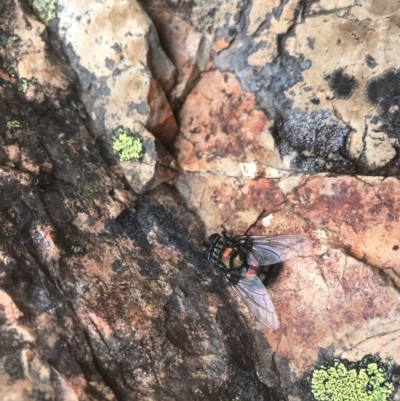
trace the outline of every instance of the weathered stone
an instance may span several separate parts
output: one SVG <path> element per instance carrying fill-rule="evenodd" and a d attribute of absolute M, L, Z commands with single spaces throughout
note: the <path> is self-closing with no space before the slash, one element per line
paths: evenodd
<path fill-rule="evenodd" d="M 175 107 L 180 106 L 180 102 L 191 88 L 191 84 L 196 80 L 203 69 L 208 57 L 208 53 L 204 54 L 207 40 L 202 34 L 194 29 L 191 25 L 174 13 L 165 9 L 164 4 L 153 5 L 146 2 L 143 5 L 157 28 L 163 48 L 177 69 L 177 77 L 173 89 L 169 94 L 169 98 L 171 102 Z"/>
<path fill-rule="evenodd" d="M 0 379 L 1 393 L 23 399 L 238 400 L 324 400 L 367 396 L 384 401 L 399 398 L 399 243 L 400 189 L 398 175 L 398 123 L 397 2 L 313 1 L 266 2 L 150 0 L 142 3 L 159 32 L 160 43 L 150 20 L 135 1 L 92 3 L 31 1 L 32 9 L 47 26 L 50 35 L 27 8 L 8 0 L 1 9 L 0 54 L 0 287 L 2 351 Z M 226 229 L 228 235 L 242 234 L 250 228 L 249 235 L 303 234 L 312 239 L 313 247 L 292 260 L 270 267 L 266 282 L 281 325 L 273 332 L 258 324 L 243 301 L 234 297 L 220 274 L 201 257 L 202 237 Z M 169 145 L 177 129 L 172 109 L 181 126 L 173 148 L 179 166 L 158 141 Z M 81 86 L 82 101 L 76 96 L 71 68 L 75 69 Z M 33 69 L 40 69 L 37 86 L 31 79 Z M 304 177 L 297 172 L 321 172 Z M 354 174 L 383 174 L 381 178 Z M 24 40 L 13 33 L 18 29 Z"/>
<path fill-rule="evenodd" d="M 70 83 L 73 72 L 66 64 L 54 62 L 46 40 L 45 26 L 41 23 L 31 14 L 24 13 L 19 2 L 10 1 L 5 4 L 0 16 L 1 20 L 0 43 L 1 54 L 0 65 L 1 70 L 0 81 L 0 90 L 11 87 L 22 93 L 28 99 L 40 102 L 49 97 L 56 101 L 59 96 L 64 96 L 70 92 Z"/>
<path fill-rule="evenodd" d="M 386 33 L 392 29 L 397 29 L 400 9 L 396 2 L 387 2 L 386 11 L 376 12 L 375 8 L 380 9 L 376 2 L 355 4 L 354 2 L 344 2 L 338 6 L 319 1 L 308 13 L 314 17 L 308 19 L 306 24 L 296 24 L 293 37 L 286 40 L 286 48 L 291 56 L 310 60 L 310 67 L 302 72 L 303 80 L 286 91 L 294 106 L 310 113 L 317 109 L 328 110 L 352 129 L 347 140 L 347 157 L 355 164 L 357 172 L 371 174 L 375 173 L 389 175 L 398 174 L 399 168 L 398 152 L 399 142 L 396 115 L 398 84 L 398 71 L 387 71 L 398 67 L 398 53 L 392 36 Z M 321 35 L 319 31 L 322 25 L 329 34 Z"/>
<path fill-rule="evenodd" d="M 231 177 L 238 177 L 253 178 L 265 174 L 265 168 L 278 168 L 283 165 L 275 149 L 273 139 L 267 128 L 269 121 L 261 111 L 255 110 L 255 100 L 253 95 L 242 92 L 237 81 L 230 73 L 209 72 L 203 75 L 186 99 L 180 111 L 180 121 L 181 131 L 175 143 L 178 160 L 182 168 L 188 171 L 218 170 Z"/>
<path fill-rule="evenodd" d="M 97 4 L 89 6 L 80 2 L 75 3 L 58 1 L 57 19 L 51 26 L 54 32 L 60 39 L 69 61 L 78 74 L 83 101 L 90 116 L 90 123 L 94 132 L 109 146 L 115 131 L 121 127 L 143 137 L 143 149 L 147 159 L 140 163 L 126 161 L 121 167 L 134 191 L 141 192 L 154 186 L 162 180 L 172 179 L 178 172 L 172 159 L 166 161 L 166 154 L 158 140 L 165 146 L 169 144 L 177 132 L 177 125 L 164 92 L 169 91 L 174 81 L 175 68 L 161 48 L 154 26 L 139 4 L 133 1 L 102 3 L 100 8 Z M 137 177 L 132 181 L 132 175 Z M 138 124 L 143 125 L 139 130 Z"/>

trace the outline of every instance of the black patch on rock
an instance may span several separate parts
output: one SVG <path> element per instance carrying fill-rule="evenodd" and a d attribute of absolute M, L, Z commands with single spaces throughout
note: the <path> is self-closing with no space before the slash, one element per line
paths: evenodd
<path fill-rule="evenodd" d="M 328 82 L 329 87 L 333 92 L 337 99 L 349 99 L 354 92 L 358 86 L 358 82 L 355 77 L 349 75 L 344 73 L 343 69 L 338 69 L 329 74 L 325 78 Z"/>
<path fill-rule="evenodd" d="M 392 138 L 400 138 L 400 69 L 391 69 L 368 82 L 365 88 L 365 95 L 367 102 L 376 107 L 381 119 L 385 133 Z"/>
<path fill-rule="evenodd" d="M 146 233 L 152 230 L 155 231 L 156 239 L 159 243 L 171 246 L 172 245 L 182 253 L 186 260 L 190 263 L 199 271 L 204 271 L 208 270 L 209 265 L 202 256 L 202 250 L 197 243 L 188 232 L 186 228 L 188 226 L 184 216 L 180 216 L 166 206 L 145 200 L 136 206 L 136 212 L 135 216 L 140 227 Z"/>
<path fill-rule="evenodd" d="M 375 60 L 371 55 L 367 55 L 365 58 L 366 65 L 370 68 L 372 69 L 376 67 L 378 64 Z"/>
<path fill-rule="evenodd" d="M 150 111 L 148 103 L 144 102 L 139 103 L 131 102 L 129 104 L 129 110 L 132 111 L 136 110 L 139 114 L 146 115 L 150 112 Z"/>
<path fill-rule="evenodd" d="M 241 320 L 238 314 L 234 312 L 226 305 L 222 305 L 219 309 L 217 315 L 217 323 L 225 339 L 225 346 L 229 359 L 229 376 L 235 377 L 234 386 L 229 388 L 224 389 L 225 398 L 220 399 L 235 399 L 235 397 L 241 400 L 256 400 L 282 401 L 287 399 L 278 388 L 270 388 L 260 381 L 259 375 L 256 374 L 253 367 L 253 363 L 256 353 L 262 352 L 259 349 L 253 348 L 254 340 L 252 335 L 247 332 L 243 332 Z M 269 345 L 265 340 L 260 344 L 261 336 L 257 336 L 256 342 L 257 346 L 264 347 L 264 352 L 268 351 Z M 278 379 L 279 375 L 278 372 L 274 372 Z M 260 394 L 264 394 L 263 398 L 260 398 Z"/>
<path fill-rule="evenodd" d="M 117 217 L 114 222 L 110 221 L 107 225 L 108 232 L 118 235 L 125 233 L 140 249 L 140 254 L 136 255 L 135 258 L 140 270 L 140 273 L 148 279 L 158 279 L 162 273 L 160 266 L 161 261 L 156 260 L 151 253 L 151 247 L 147 239 L 147 237 L 140 224 L 135 213 L 128 209 L 124 209 Z M 113 269 L 119 266 L 113 264 Z M 117 264 L 117 260 L 113 262 Z"/>
<path fill-rule="evenodd" d="M 347 139 L 350 129 L 335 118 L 329 111 L 318 110 L 309 115 L 300 109 L 295 109 L 287 114 L 283 120 L 273 133 L 275 137 L 280 154 L 284 156 L 295 153 L 296 155 L 291 162 L 291 168 L 298 171 L 312 173 L 322 172 L 325 171 L 350 174 L 355 172 L 355 165 L 347 156 L 346 145 Z"/>
<path fill-rule="evenodd" d="M 219 70 L 233 73 L 241 84 L 243 90 L 251 92 L 255 94 L 258 107 L 270 118 L 274 118 L 277 111 L 281 112 L 289 107 L 291 102 L 285 95 L 286 91 L 298 82 L 303 81 L 302 72 L 311 67 L 311 61 L 301 57 L 297 58 L 290 56 L 285 50 L 285 40 L 292 35 L 291 30 L 283 35 L 278 35 L 278 55 L 272 62 L 262 66 L 250 66 L 247 61 L 250 55 L 256 52 L 261 48 L 266 46 L 265 42 L 257 40 L 263 32 L 270 29 L 272 14 L 279 16 L 287 1 L 282 2 L 273 13 L 268 15 L 258 29 L 251 35 L 246 34 L 250 21 L 250 14 L 252 2 L 240 2 L 236 20 L 237 32 L 235 38 L 231 45 L 217 54 L 214 59 L 215 64 Z M 299 7 L 296 13 L 301 12 Z"/>
<path fill-rule="evenodd" d="M 7 373 L 9 376 L 11 381 L 13 382 L 17 380 L 20 380 L 24 378 L 24 370 L 21 362 L 19 353 L 17 353 L 7 357 L 4 364 L 4 368 Z"/>
<path fill-rule="evenodd" d="M 29 394 L 30 397 L 35 401 L 49 401 L 48 395 L 43 391 L 39 389 L 35 388 Z"/>
<path fill-rule="evenodd" d="M 120 259 L 116 259 L 111 265 L 112 270 L 117 273 L 122 273 L 129 269 L 129 267 L 125 265 L 123 261 Z"/>
<path fill-rule="evenodd" d="M 307 39 L 307 43 L 308 47 L 312 50 L 314 50 L 315 39 L 313 38 L 308 37 Z"/>
<path fill-rule="evenodd" d="M 106 62 L 106 67 L 111 70 L 113 69 L 115 65 L 115 61 L 107 57 L 105 60 Z"/>

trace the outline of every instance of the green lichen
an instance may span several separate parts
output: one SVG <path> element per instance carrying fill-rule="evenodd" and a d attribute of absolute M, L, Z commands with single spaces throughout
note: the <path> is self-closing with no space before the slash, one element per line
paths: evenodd
<path fill-rule="evenodd" d="M 0 78 L 0 87 L 5 88 L 5 89 L 8 88 L 12 88 L 12 86 L 9 82 L 4 80 Z"/>
<path fill-rule="evenodd" d="M 24 78 L 23 78 L 19 80 L 17 84 L 17 89 L 19 92 L 26 93 L 29 87 L 29 83 L 30 83 L 28 79 Z"/>
<path fill-rule="evenodd" d="M 12 47 L 13 45 L 21 40 L 19 36 L 11 33 L 7 31 L 0 31 L 0 47 Z"/>
<path fill-rule="evenodd" d="M 20 41 L 20 37 L 17 35 L 10 35 L 10 38 L 9 36 L 7 44 L 11 45 L 12 44 L 16 43 L 16 42 Z"/>
<path fill-rule="evenodd" d="M 13 60 L 8 60 L 4 58 L 0 57 L 0 68 L 4 69 L 7 72 L 11 78 L 15 78 L 18 77 L 18 65 L 17 61 Z"/>
<path fill-rule="evenodd" d="M 83 246 L 79 244 L 72 244 L 71 243 L 70 248 L 71 253 L 77 256 L 82 256 L 86 254 L 86 248 Z"/>
<path fill-rule="evenodd" d="M 39 18 L 43 23 L 47 24 L 53 19 L 56 17 L 57 0 L 32 0 L 32 7 L 34 11 Z"/>
<path fill-rule="evenodd" d="M 6 125 L 7 129 L 13 132 L 21 128 L 22 127 L 19 121 L 15 120 L 14 120 L 6 123 Z"/>
<path fill-rule="evenodd" d="M 132 134 L 130 130 L 120 126 L 113 132 L 112 141 L 112 145 L 113 151 L 117 154 L 120 161 L 140 160 L 143 155 L 143 137 L 137 134 Z"/>
<path fill-rule="evenodd" d="M 311 390 L 314 396 L 317 401 L 389 401 L 394 391 L 394 386 L 390 379 L 386 368 L 379 358 L 369 356 L 357 363 L 353 363 L 346 360 L 336 359 L 331 363 L 314 370 L 311 375 L 310 379 L 311 383 Z"/>

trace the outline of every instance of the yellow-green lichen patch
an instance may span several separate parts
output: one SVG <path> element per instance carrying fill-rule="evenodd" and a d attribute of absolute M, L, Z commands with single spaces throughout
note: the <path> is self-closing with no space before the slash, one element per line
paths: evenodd
<path fill-rule="evenodd" d="M 9 60 L 4 58 L 0 58 L 0 68 L 4 69 L 8 74 L 11 77 L 9 78 L 14 78 L 18 77 L 18 65 L 17 61 L 13 60 Z"/>
<path fill-rule="evenodd" d="M 13 120 L 6 123 L 6 125 L 7 129 L 13 132 L 14 132 L 22 127 L 21 126 L 20 122 L 16 120 Z"/>
<path fill-rule="evenodd" d="M 5 88 L 5 89 L 8 88 L 12 88 L 12 85 L 8 82 L 0 78 L 0 87 Z"/>
<path fill-rule="evenodd" d="M 0 38 L 0 47 L 12 47 L 13 45 L 21 40 L 19 36 L 7 31 L 1 31 Z"/>
<path fill-rule="evenodd" d="M 133 134 L 130 130 L 120 126 L 113 132 L 112 141 L 112 145 L 113 151 L 117 154 L 120 161 L 140 160 L 143 155 L 143 137 L 137 134 Z"/>
<path fill-rule="evenodd" d="M 310 375 L 311 389 L 312 393 L 317 401 L 388 401 L 392 399 L 392 395 L 394 391 L 394 385 L 390 379 L 387 368 L 377 356 L 366 356 L 359 362 L 353 363 L 346 360 L 336 359 L 330 363 L 322 366 L 314 370 Z"/>
<path fill-rule="evenodd" d="M 86 249 L 83 245 L 77 244 L 71 244 L 70 247 L 70 253 L 76 256 L 84 256 L 86 253 Z"/>
<path fill-rule="evenodd" d="M 8 39 L 8 43 L 6 43 L 10 45 L 20 41 L 20 37 L 17 35 L 10 35 Z"/>
<path fill-rule="evenodd" d="M 57 0 L 32 0 L 32 7 L 35 13 L 40 19 L 43 23 L 47 24 L 53 19 L 56 17 Z"/>
<path fill-rule="evenodd" d="M 24 78 L 23 78 L 19 80 L 17 84 L 17 90 L 25 94 L 27 91 L 29 87 L 29 83 L 30 83 L 28 79 Z"/>

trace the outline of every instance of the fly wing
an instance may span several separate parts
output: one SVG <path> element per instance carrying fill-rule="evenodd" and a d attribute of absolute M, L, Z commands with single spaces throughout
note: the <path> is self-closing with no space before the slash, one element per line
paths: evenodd
<path fill-rule="evenodd" d="M 240 278 L 238 282 L 234 282 L 233 280 L 226 276 L 225 277 L 228 282 L 237 295 L 244 301 L 250 310 L 257 319 L 260 322 L 265 326 L 273 330 L 277 330 L 279 327 L 279 321 L 272 301 L 265 287 L 257 276 L 253 275 L 247 275 L 247 276 Z"/>
<path fill-rule="evenodd" d="M 247 262 L 252 265 L 255 263 L 261 266 L 273 264 L 290 259 L 303 254 L 310 250 L 312 247 L 312 241 L 307 237 L 299 235 L 277 235 L 275 236 L 248 236 L 236 237 L 235 239 L 247 249 Z"/>

